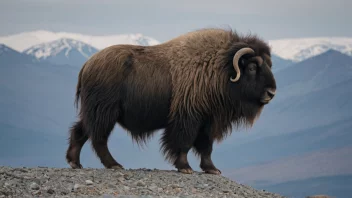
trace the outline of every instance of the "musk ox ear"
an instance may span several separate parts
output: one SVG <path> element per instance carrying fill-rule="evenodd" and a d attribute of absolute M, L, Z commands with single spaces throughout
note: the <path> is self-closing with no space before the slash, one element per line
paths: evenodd
<path fill-rule="evenodd" d="M 239 79 L 241 74 L 240 72 L 239 65 L 239 61 L 242 56 L 248 54 L 254 55 L 255 53 L 253 49 L 248 47 L 243 47 L 245 48 L 242 48 L 235 53 L 233 60 L 233 66 L 237 74 L 235 78 L 230 77 L 232 78 L 229 79 L 233 82 L 237 82 Z"/>
<path fill-rule="evenodd" d="M 264 54 L 265 61 L 268 65 L 271 69 L 272 67 L 272 63 L 271 56 L 267 55 L 269 54 Z"/>

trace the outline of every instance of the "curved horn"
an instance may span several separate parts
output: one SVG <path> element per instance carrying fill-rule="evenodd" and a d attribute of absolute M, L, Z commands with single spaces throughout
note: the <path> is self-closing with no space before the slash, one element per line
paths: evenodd
<path fill-rule="evenodd" d="M 255 53 L 254 50 L 248 47 L 244 48 L 243 48 L 239 50 L 238 50 L 234 56 L 233 61 L 233 65 L 235 70 L 237 74 L 236 78 L 234 80 L 231 76 L 230 80 L 233 82 L 235 82 L 239 80 L 241 74 L 240 73 L 239 65 L 238 64 L 239 60 L 243 55 L 248 54 L 253 54 Z"/>

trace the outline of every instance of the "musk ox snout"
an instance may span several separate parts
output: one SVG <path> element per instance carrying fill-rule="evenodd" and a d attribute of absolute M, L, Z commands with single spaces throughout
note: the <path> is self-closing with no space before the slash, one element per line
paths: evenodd
<path fill-rule="evenodd" d="M 274 97 L 276 93 L 276 88 L 269 88 L 265 89 L 264 93 L 261 99 L 261 102 L 264 104 L 268 104 Z"/>

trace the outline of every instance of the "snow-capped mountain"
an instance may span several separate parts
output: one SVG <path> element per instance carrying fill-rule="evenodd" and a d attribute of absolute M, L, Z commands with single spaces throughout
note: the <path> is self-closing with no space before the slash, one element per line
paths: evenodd
<path fill-rule="evenodd" d="M 80 41 L 75 40 L 66 38 L 64 38 L 53 41 L 36 45 L 27 49 L 23 51 L 23 53 L 34 56 L 39 60 L 46 60 L 53 63 L 58 64 L 67 64 L 80 66 L 92 55 L 99 50 L 87 44 Z"/>
<path fill-rule="evenodd" d="M 81 34 L 64 32 L 55 32 L 40 30 L 38 31 L 26 32 L 5 36 L 0 37 L 0 43 L 3 43 L 13 48 L 18 51 L 22 52 L 27 49 L 31 47 L 42 43 L 51 42 L 59 39 L 66 38 L 75 40 L 83 42 L 96 48 L 100 50 L 106 47 L 116 44 L 129 44 L 148 45 L 152 45 L 159 44 L 159 41 L 147 36 L 140 34 L 130 34 L 108 35 L 97 36 Z"/>
<path fill-rule="evenodd" d="M 317 37 L 313 38 L 302 38 L 290 39 L 270 40 L 269 43 L 272 47 L 273 53 L 284 59 L 293 60 L 291 61 L 298 62 L 306 59 L 323 53 L 327 51 L 332 49 L 348 55 L 352 56 L 352 38 L 344 37 Z"/>

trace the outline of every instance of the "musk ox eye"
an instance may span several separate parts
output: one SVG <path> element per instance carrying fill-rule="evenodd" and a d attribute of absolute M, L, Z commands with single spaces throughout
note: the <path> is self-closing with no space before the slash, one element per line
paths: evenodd
<path fill-rule="evenodd" d="M 256 71 L 256 69 L 257 65 L 255 63 L 251 63 L 250 65 L 249 63 L 249 71 L 251 72 Z"/>

